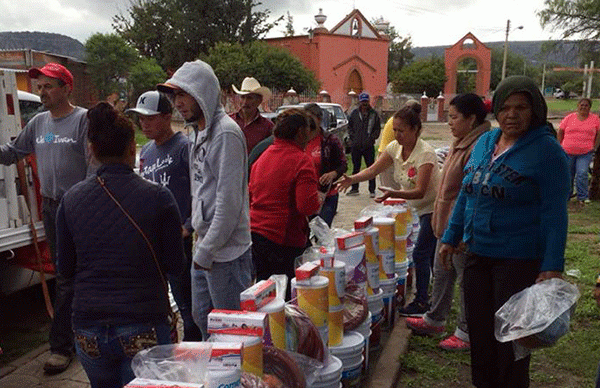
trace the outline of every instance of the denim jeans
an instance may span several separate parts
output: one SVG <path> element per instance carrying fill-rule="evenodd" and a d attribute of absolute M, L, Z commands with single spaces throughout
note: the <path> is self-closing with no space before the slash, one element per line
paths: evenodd
<path fill-rule="evenodd" d="M 131 360 L 141 350 L 158 345 L 170 343 L 170 329 L 168 324 L 137 323 L 125 325 L 105 325 L 74 329 L 77 356 L 89 379 L 92 388 L 120 388 L 135 378 L 131 365 Z"/>
<path fill-rule="evenodd" d="M 207 326 L 207 318 L 208 314 L 213 308 L 217 309 L 240 310 L 240 293 L 251 285 L 252 281 L 252 259 L 251 248 L 248 248 L 240 257 L 228 262 L 214 262 L 210 270 L 196 269 L 192 267 L 191 271 L 192 287 L 192 314 L 195 322 L 200 329 L 204 340 L 208 339 Z"/>
<path fill-rule="evenodd" d="M 71 303 L 73 295 L 73 285 L 72 281 L 64 279 L 57 271 L 55 281 L 54 317 L 52 321 L 49 336 L 50 349 L 52 353 L 59 353 L 69 357 L 73 355 L 74 348 L 72 327 L 71 320 Z M 49 198 L 43 197 L 42 208 L 43 221 L 46 237 L 51 253 L 51 257 L 56 269 L 56 214 L 60 201 Z"/>
<path fill-rule="evenodd" d="M 201 331 L 195 323 L 192 316 L 191 278 L 190 272 L 192 264 L 192 236 L 184 238 L 185 267 L 180 276 L 176 276 L 169 274 L 167 275 L 172 293 L 182 318 L 184 334 L 183 341 L 202 341 L 202 336 Z"/>
<path fill-rule="evenodd" d="M 328 196 L 326 197 L 319 215 L 327 224 L 330 228 L 337 210 L 338 205 L 339 193 L 334 195 Z"/>
<path fill-rule="evenodd" d="M 567 155 L 568 159 L 569 167 L 571 174 L 571 194 L 573 190 L 573 181 L 575 186 L 577 195 L 577 200 L 582 201 L 588 199 L 588 175 L 589 167 L 595 152 L 592 151 L 588 153 L 580 155 Z"/>
<path fill-rule="evenodd" d="M 433 233 L 431 223 L 432 213 L 419 216 L 420 230 L 413 251 L 413 260 L 415 265 L 416 285 L 416 290 L 415 301 L 425 303 L 429 303 L 428 290 L 431 274 L 431 269 L 435 252 L 436 242 L 437 241 Z"/>

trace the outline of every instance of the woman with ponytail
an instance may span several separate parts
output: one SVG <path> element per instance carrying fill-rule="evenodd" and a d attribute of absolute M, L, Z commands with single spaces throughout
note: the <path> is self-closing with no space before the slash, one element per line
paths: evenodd
<path fill-rule="evenodd" d="M 433 147 L 420 138 L 422 127 L 420 117 L 421 105 L 407 105 L 393 115 L 393 125 L 395 140 L 390 143 L 375 163 L 357 174 L 349 176 L 344 175 L 338 182 L 338 188 L 344 191 L 353 184 L 373 178 L 385 170 L 390 166 L 394 165 L 394 180 L 401 186 L 400 190 L 382 187 L 383 195 L 374 200 L 380 202 L 390 197 L 406 199 L 419 217 L 420 229 L 413 253 L 413 259 L 416 269 L 416 294 L 414 300 L 408 305 L 400 309 L 400 315 L 418 317 L 422 316 L 429 308 L 428 289 L 436 242 L 432 229 L 431 222 L 433 207 L 441 175 L 435 151 Z"/>
<path fill-rule="evenodd" d="M 131 360 L 139 351 L 156 345 L 170 343 L 170 327 L 168 321 L 169 303 L 164 286 L 164 277 L 167 272 L 178 277 L 184 266 L 184 256 L 181 235 L 181 222 L 176 202 L 169 190 L 142 178 L 133 172 L 136 153 L 133 124 L 106 102 L 101 102 L 88 111 L 88 138 L 93 156 L 102 164 L 95 174 L 71 188 L 62 198 L 57 215 L 57 247 L 58 269 L 67 280 L 73 282 L 72 317 L 77 355 L 90 381 L 92 388 L 122 387 L 135 377 L 131 368 Z"/>

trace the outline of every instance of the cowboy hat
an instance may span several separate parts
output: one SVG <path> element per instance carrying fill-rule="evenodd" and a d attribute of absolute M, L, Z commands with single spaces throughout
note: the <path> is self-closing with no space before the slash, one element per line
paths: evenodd
<path fill-rule="evenodd" d="M 271 97 L 271 91 L 267 87 L 261 86 L 259 82 L 255 78 L 251 77 L 246 77 L 243 81 L 241 85 L 241 90 L 238 90 L 235 85 L 232 85 L 232 88 L 236 94 L 243 95 L 252 93 L 261 95 L 265 101 Z"/>

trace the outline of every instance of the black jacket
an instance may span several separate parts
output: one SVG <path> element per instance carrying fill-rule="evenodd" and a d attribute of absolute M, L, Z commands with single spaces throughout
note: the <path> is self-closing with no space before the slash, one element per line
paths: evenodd
<path fill-rule="evenodd" d="M 362 116 L 358 107 L 350 115 L 348 126 L 350 140 L 353 148 L 364 149 L 374 146 L 376 140 L 379 136 L 381 128 L 381 124 L 379 116 L 375 110 L 370 107 L 366 116 Z"/>
<path fill-rule="evenodd" d="M 62 198 L 57 215 L 57 253 L 58 269 L 62 275 L 74 284 L 73 309 L 73 324 L 75 328 L 104 324 L 121 324 L 164 321 L 168 310 L 167 301 L 157 269 L 149 249 L 139 232 L 110 198 L 96 179 L 96 174 L 102 178 L 112 193 L 145 233 L 154 248 L 163 273 L 180 274 L 183 269 L 184 255 L 181 234 L 181 222 L 176 202 L 169 190 L 136 175 L 130 167 L 122 164 L 102 165 L 96 173 L 71 188 Z"/>

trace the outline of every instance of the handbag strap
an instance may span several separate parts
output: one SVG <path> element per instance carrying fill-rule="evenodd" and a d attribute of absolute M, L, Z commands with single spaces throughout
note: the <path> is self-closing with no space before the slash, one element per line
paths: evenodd
<path fill-rule="evenodd" d="M 161 281 L 166 298 L 169 311 L 169 315 L 173 313 L 171 306 L 169 302 L 168 287 L 164 276 L 159 263 L 155 252 L 151 243 L 143 231 L 136 222 L 127 211 L 121 204 L 114 196 L 111 191 L 107 188 L 104 181 L 100 176 L 96 176 L 96 179 L 100 185 L 105 191 L 108 195 L 123 213 L 126 217 L 137 230 L 141 235 L 146 243 L 150 251 L 159 273 Z"/>

